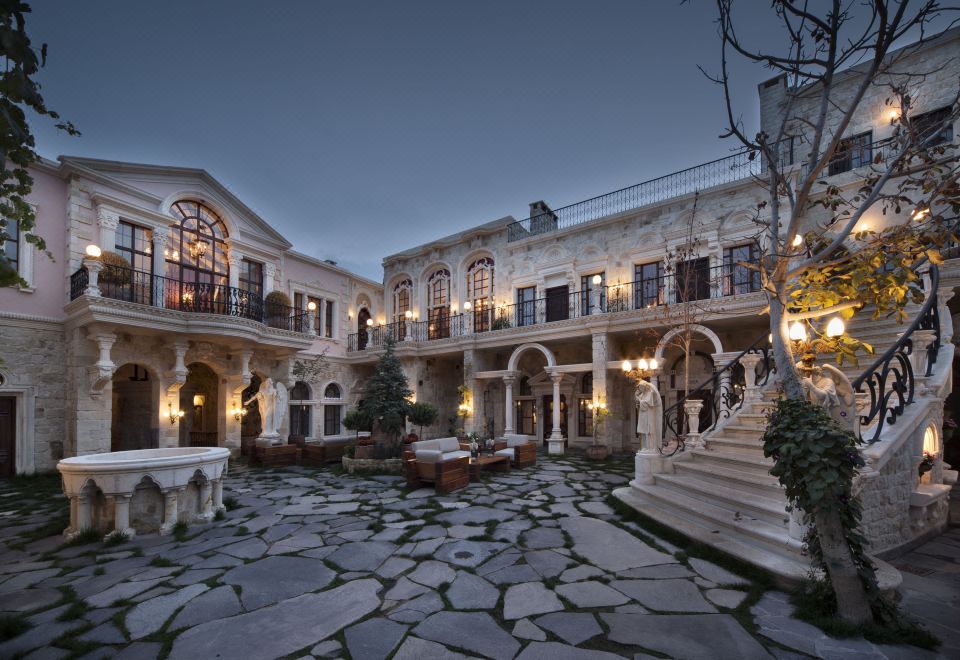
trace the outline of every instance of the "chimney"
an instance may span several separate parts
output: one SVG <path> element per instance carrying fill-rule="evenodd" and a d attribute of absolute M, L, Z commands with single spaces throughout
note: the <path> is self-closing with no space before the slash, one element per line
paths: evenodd
<path fill-rule="evenodd" d="M 553 231 L 557 229 L 558 215 L 542 200 L 540 200 L 529 204 L 530 214 L 530 225 L 529 229 L 531 234 L 538 234 Z"/>

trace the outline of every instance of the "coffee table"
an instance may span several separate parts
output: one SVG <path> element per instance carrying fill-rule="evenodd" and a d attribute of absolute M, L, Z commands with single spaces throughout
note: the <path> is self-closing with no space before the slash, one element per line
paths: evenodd
<path fill-rule="evenodd" d="M 481 455 L 476 458 L 471 458 L 469 463 L 470 481 L 475 482 L 480 480 L 481 471 L 488 471 L 502 473 L 509 473 L 511 468 L 509 457 L 505 456 L 491 455 Z"/>

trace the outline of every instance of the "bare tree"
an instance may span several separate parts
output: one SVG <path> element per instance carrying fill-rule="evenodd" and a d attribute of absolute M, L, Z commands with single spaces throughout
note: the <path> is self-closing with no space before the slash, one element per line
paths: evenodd
<path fill-rule="evenodd" d="M 799 319 L 816 330 L 816 318 L 835 311 L 848 317 L 864 306 L 872 306 L 874 316 L 893 315 L 903 319 L 905 306 L 924 297 L 916 268 L 925 258 L 937 263 L 940 249 L 952 236 L 952 228 L 960 207 L 957 158 L 952 141 L 942 139 L 959 114 L 956 93 L 936 118 L 916 116 L 913 102 L 935 68 L 926 69 L 918 51 L 927 44 L 932 22 L 950 19 L 934 0 L 870 0 L 862 3 L 824 2 L 825 10 L 813 10 L 809 1 L 773 0 L 771 7 L 782 33 L 782 47 L 769 51 L 751 46 L 737 30 L 733 0 L 716 0 L 721 48 L 719 72 L 708 76 L 723 87 L 726 110 L 726 137 L 734 139 L 762 159 L 763 169 L 758 182 L 767 192 L 755 215 L 764 249 L 758 269 L 768 299 L 773 355 L 786 398 L 804 400 L 804 392 L 789 338 L 788 323 Z M 812 514 L 842 618 L 854 624 L 871 620 L 870 604 L 835 509 L 826 506 Z M 773 122 L 765 122 L 762 131 L 750 136 L 735 108 L 728 66 L 734 56 L 765 67 L 784 78 L 784 91 Z M 847 135 L 865 110 L 864 100 L 881 94 L 890 110 L 891 137 L 881 144 L 857 145 Z M 854 188 L 823 181 L 843 158 L 858 164 L 864 155 L 866 175 Z M 829 341 L 839 360 L 850 356 L 859 344 L 848 336 Z M 864 228 L 861 223 L 866 215 L 903 216 L 884 229 Z M 744 12 L 757 13 L 756 3 L 744 3 Z M 912 45 L 895 50 L 895 45 L 912 37 Z"/>

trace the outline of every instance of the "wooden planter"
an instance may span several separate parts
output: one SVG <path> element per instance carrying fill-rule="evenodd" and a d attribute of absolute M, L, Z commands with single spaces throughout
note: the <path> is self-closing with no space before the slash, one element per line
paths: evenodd
<path fill-rule="evenodd" d="M 603 460 L 607 458 L 609 454 L 609 450 L 607 446 L 603 445 L 591 445 L 586 448 L 585 452 L 588 459 L 593 460 Z"/>

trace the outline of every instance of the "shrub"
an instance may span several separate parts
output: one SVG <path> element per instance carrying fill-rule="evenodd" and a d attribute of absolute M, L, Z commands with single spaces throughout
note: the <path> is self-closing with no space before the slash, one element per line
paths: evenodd
<path fill-rule="evenodd" d="M 409 418 L 412 423 L 419 426 L 420 430 L 420 439 L 423 435 L 423 427 L 432 425 L 437 421 L 439 414 L 437 408 L 430 404 L 425 402 L 418 402 L 411 405 L 409 411 Z"/>
<path fill-rule="evenodd" d="M 506 329 L 512 327 L 511 323 L 509 318 L 505 316 L 501 316 L 493 320 L 491 327 L 492 330 L 497 330 Z"/>
<path fill-rule="evenodd" d="M 99 281 L 105 284 L 111 284 L 119 286 L 125 286 L 131 284 L 131 264 L 126 258 L 117 253 L 109 251 L 103 251 L 99 259 L 103 267 L 99 277 Z"/>

